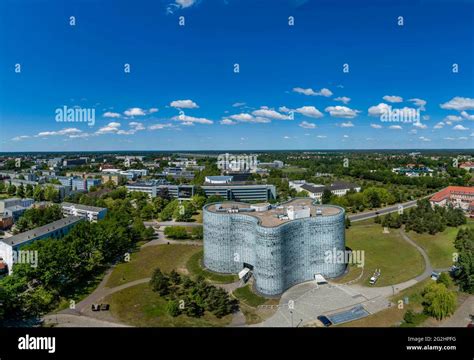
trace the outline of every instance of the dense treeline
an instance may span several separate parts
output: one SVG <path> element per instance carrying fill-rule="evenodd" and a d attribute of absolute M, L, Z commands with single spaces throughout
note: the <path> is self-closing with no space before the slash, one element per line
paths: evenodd
<path fill-rule="evenodd" d="M 474 229 L 472 228 L 459 229 L 459 231 L 455 240 L 455 247 L 458 252 L 458 258 L 456 264 L 458 268 L 455 272 L 455 276 L 461 289 L 462 290 L 472 294 L 474 293 Z"/>
<path fill-rule="evenodd" d="M 74 299 L 77 293 L 113 262 L 124 257 L 126 253 L 132 250 L 136 241 L 149 237 L 154 233 L 145 228 L 142 221 L 136 221 L 136 211 L 128 199 L 98 199 L 97 204 L 104 200 L 109 210 L 106 219 L 93 223 L 85 221 L 75 225 L 67 235 L 59 239 L 43 239 L 20 249 L 38 252 L 38 263 L 35 268 L 28 264 L 22 264 L 18 263 L 13 266 L 13 274 L 0 280 L 0 300 L 2 311 L 0 318 L 9 319 L 29 318 L 37 316 L 54 308 L 62 300 L 70 301 Z"/>
<path fill-rule="evenodd" d="M 219 318 L 232 313 L 238 309 L 238 300 L 232 299 L 226 291 L 221 288 L 216 287 L 207 283 L 202 276 L 198 276 L 194 282 L 189 276 L 181 275 L 174 270 L 168 274 L 163 274 L 158 267 L 154 272 L 150 281 L 150 285 L 154 291 L 167 300 L 167 310 L 170 315 L 174 317 L 184 314 L 193 317 L 201 317 L 207 311 L 212 313 Z"/>
<path fill-rule="evenodd" d="M 15 225 L 14 233 L 19 233 L 30 230 L 37 227 L 42 226 L 54 221 L 58 220 L 62 218 L 62 211 L 60 205 L 54 205 L 43 207 L 45 208 L 31 208 L 26 210 L 18 220 Z"/>
<path fill-rule="evenodd" d="M 463 211 L 457 208 L 435 206 L 434 209 L 426 198 L 421 200 L 417 201 L 417 206 L 403 211 L 401 214 L 397 213 L 390 213 L 384 216 L 382 219 L 376 217 L 375 221 L 379 223 L 384 227 L 395 228 L 399 228 L 404 224 L 407 231 L 413 230 L 418 233 L 428 233 L 433 235 L 439 232 L 444 231 L 447 226 L 456 227 L 466 223 L 466 218 Z"/>

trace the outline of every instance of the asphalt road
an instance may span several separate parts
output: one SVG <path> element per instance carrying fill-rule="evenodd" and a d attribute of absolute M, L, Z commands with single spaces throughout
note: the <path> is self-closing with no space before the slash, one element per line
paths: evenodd
<path fill-rule="evenodd" d="M 351 221 L 351 222 L 356 221 L 360 221 L 375 217 L 378 215 L 381 215 L 389 213 L 396 212 L 399 210 L 399 205 L 402 205 L 404 210 L 405 209 L 410 208 L 416 206 L 417 200 L 413 200 L 413 201 L 406 202 L 401 204 L 397 204 L 392 206 L 387 207 L 372 211 L 359 214 L 355 214 L 351 215 L 348 216 Z"/>

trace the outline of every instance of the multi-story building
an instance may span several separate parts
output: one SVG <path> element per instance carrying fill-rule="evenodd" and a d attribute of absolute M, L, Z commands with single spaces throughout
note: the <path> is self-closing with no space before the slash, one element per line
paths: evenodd
<path fill-rule="evenodd" d="M 361 187 L 355 184 L 348 183 L 344 182 L 335 182 L 328 186 L 322 185 L 317 185 L 310 183 L 304 183 L 299 186 L 301 192 L 303 190 L 307 192 L 311 198 L 321 201 L 324 190 L 328 189 L 333 195 L 340 196 L 344 196 L 350 191 L 360 192 Z"/>
<path fill-rule="evenodd" d="M 26 210 L 32 206 L 34 202 L 34 200 L 30 198 L 10 198 L 6 199 L 0 200 L 0 215 L 4 220 L 4 226 L 9 226 L 10 222 L 16 222 Z"/>
<path fill-rule="evenodd" d="M 239 184 L 235 183 L 219 184 L 206 184 L 202 188 L 206 196 L 219 196 L 227 200 L 250 202 L 257 201 L 266 201 L 276 198 L 276 189 L 274 185 L 260 184 Z"/>
<path fill-rule="evenodd" d="M 107 212 L 107 208 L 95 207 L 86 205 L 63 202 L 61 204 L 62 212 L 65 217 L 74 216 L 80 216 L 85 218 L 89 221 L 96 221 L 105 218 Z"/>
<path fill-rule="evenodd" d="M 72 227 L 85 219 L 82 217 L 67 217 L 37 228 L 0 240 L 0 256 L 8 267 L 9 273 L 11 273 L 15 258 L 18 251 L 24 246 L 45 238 L 58 238 L 62 237 L 68 233 Z"/>
<path fill-rule="evenodd" d="M 432 196 L 430 200 L 431 205 L 433 206 L 437 205 L 443 207 L 449 205 L 463 210 L 471 213 L 471 215 L 474 215 L 474 187 L 452 186 L 448 186 Z"/>
<path fill-rule="evenodd" d="M 162 179 L 160 180 L 155 180 L 144 182 L 138 182 L 126 185 L 127 191 L 135 191 L 142 192 L 147 194 L 151 197 L 162 196 L 170 196 L 170 197 L 184 200 L 189 199 L 194 195 L 195 189 L 194 185 L 178 185 L 166 184 L 166 180 Z"/>
<path fill-rule="evenodd" d="M 333 253 L 345 250 L 345 211 L 341 207 L 325 205 L 317 205 L 309 198 L 299 198 L 277 206 L 266 204 L 249 204 L 238 202 L 228 202 L 206 205 L 203 209 L 204 243 L 204 266 L 214 272 L 239 274 L 252 271 L 256 290 L 265 295 L 278 295 L 290 287 L 299 283 L 315 279 L 320 276 L 331 278 L 343 275 L 347 264 L 328 256 L 328 252 Z"/>

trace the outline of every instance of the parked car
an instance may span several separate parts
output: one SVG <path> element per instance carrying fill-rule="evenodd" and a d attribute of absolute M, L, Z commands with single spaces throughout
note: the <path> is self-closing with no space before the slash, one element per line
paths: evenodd
<path fill-rule="evenodd" d="M 101 304 L 100 306 L 100 310 L 103 311 L 108 311 L 110 307 L 110 305 L 108 304 Z"/>
<path fill-rule="evenodd" d="M 322 315 L 321 315 L 316 318 L 326 327 L 328 327 L 332 325 L 332 323 L 326 316 Z"/>

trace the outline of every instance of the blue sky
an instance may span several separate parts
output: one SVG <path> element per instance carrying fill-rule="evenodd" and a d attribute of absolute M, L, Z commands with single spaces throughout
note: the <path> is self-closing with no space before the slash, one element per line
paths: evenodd
<path fill-rule="evenodd" d="M 242 0 L 82 1 L 3 0 L 0 4 L 0 151 L 148 150 L 309 149 L 474 148 L 474 2 L 470 0 L 456 1 L 317 1 L 313 0 L 249 1 Z M 414 123 L 382 122 L 379 114 L 388 107 L 420 109 L 420 120 Z M 56 110 L 64 107 L 95 110 L 94 126 L 82 122 L 57 122 Z M 349 72 L 343 72 L 343 64 L 349 64 Z M 70 16 L 75 16 L 75 26 L 70 25 Z M 130 64 L 130 73 L 124 72 L 125 64 Z M 289 25 L 289 16 L 294 17 L 294 26 Z M 181 15 L 186 26 L 178 26 Z M 453 72 L 453 64 L 458 64 L 458 72 Z M 398 24 L 400 15 L 404 26 Z"/>

